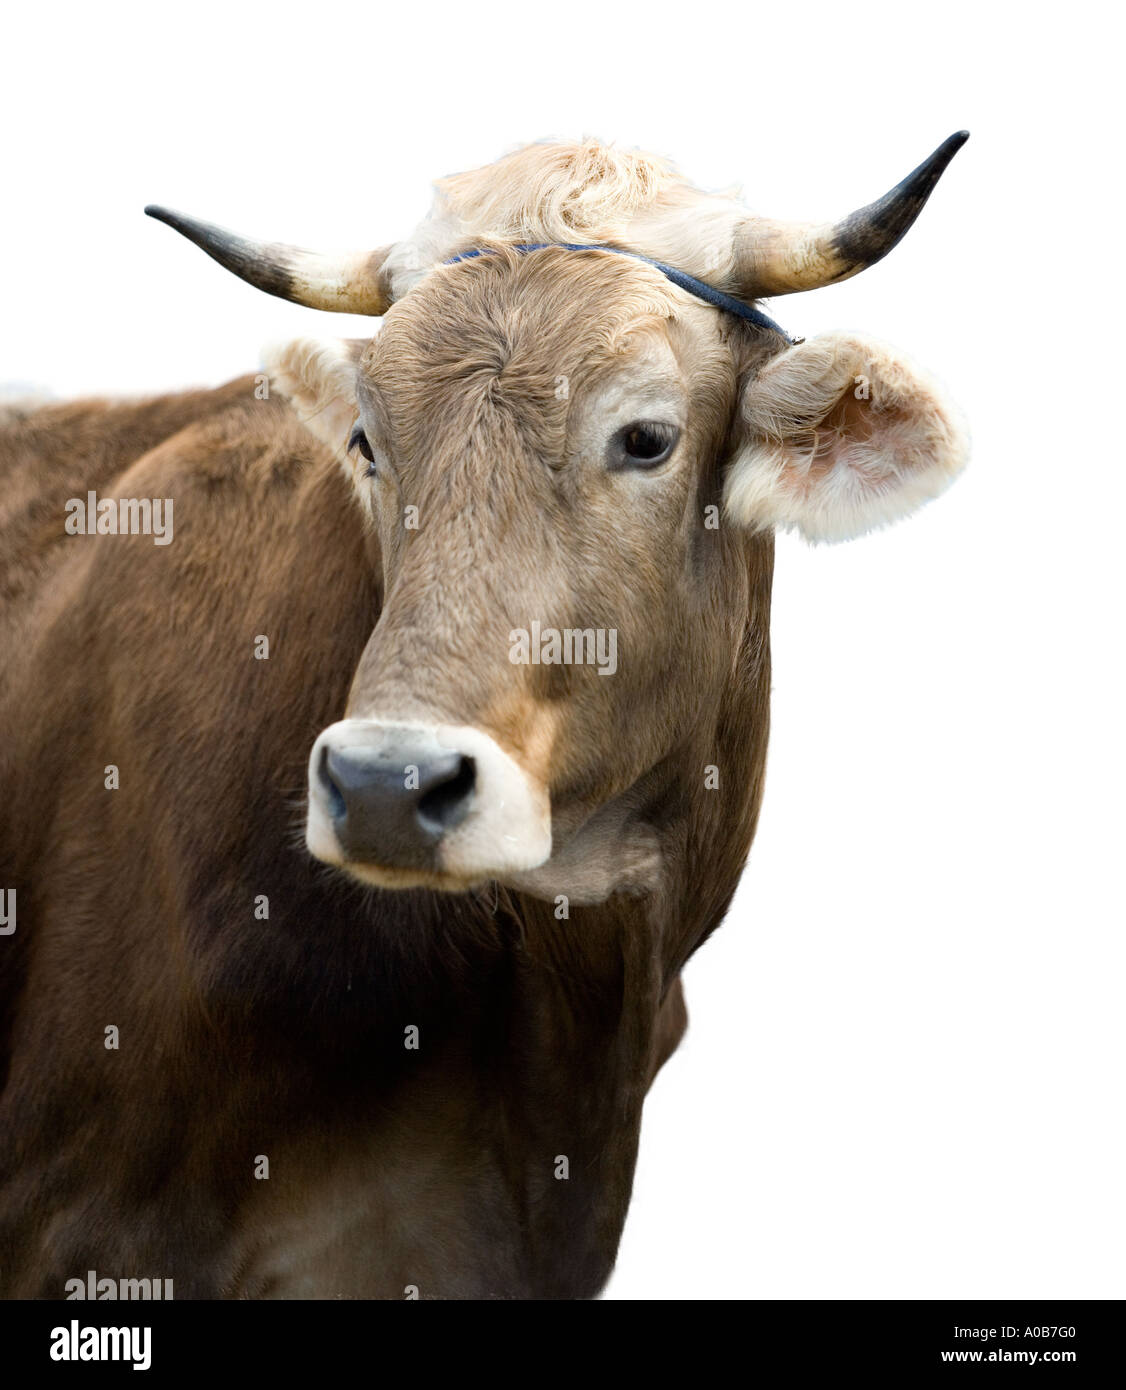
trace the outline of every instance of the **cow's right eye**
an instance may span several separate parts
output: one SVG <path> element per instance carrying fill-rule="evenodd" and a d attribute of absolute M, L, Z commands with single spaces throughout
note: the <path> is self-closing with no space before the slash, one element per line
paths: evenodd
<path fill-rule="evenodd" d="M 357 425 L 352 432 L 348 442 L 348 451 L 358 450 L 360 456 L 369 463 L 374 463 L 374 457 L 366 435 L 361 426 Z"/>

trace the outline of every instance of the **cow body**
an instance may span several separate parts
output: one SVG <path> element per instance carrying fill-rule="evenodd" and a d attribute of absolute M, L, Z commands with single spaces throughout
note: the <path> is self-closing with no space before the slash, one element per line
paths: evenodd
<path fill-rule="evenodd" d="M 880 258 L 905 232 L 964 136 L 956 135 L 881 201 L 835 225 L 787 228 L 692 189 L 661 162 L 596 146 L 536 146 L 444 185 L 434 214 L 407 242 L 340 260 L 252 242 L 161 209 L 155 213 L 261 289 L 313 306 L 382 315 L 372 340 L 292 344 L 268 356 L 269 392 L 250 376 L 217 390 L 131 403 L 80 403 L 12 413 L 0 429 L 0 728 L 0 887 L 17 896 L 18 926 L 0 939 L 0 1023 L 6 1071 L 0 1106 L 0 1285 L 7 1296 L 59 1297 L 70 1278 L 172 1279 L 177 1297 L 593 1297 L 609 1276 L 627 1208 L 645 1092 L 686 1026 L 680 971 L 727 911 L 755 831 L 767 744 L 773 528 L 842 540 L 901 517 L 944 490 L 966 461 L 958 417 L 929 378 L 879 343 L 841 332 L 797 342 L 746 300 L 834 283 Z M 69 533 L 67 503 L 93 493 L 121 517 L 145 515 L 138 498 L 174 501 L 174 536 Z M 528 659 L 543 630 L 587 636 L 560 661 Z"/>
<path fill-rule="evenodd" d="M 65 1280 L 93 1268 L 110 1278 L 157 1270 L 181 1296 L 403 1297 L 408 1285 L 431 1297 L 584 1297 L 596 1293 L 610 1270 L 627 1206 L 644 1092 L 684 1028 L 679 968 L 725 912 L 749 844 L 761 788 L 769 675 L 765 635 L 773 548 L 768 536 L 746 542 L 747 627 L 722 726 L 686 730 L 685 784 L 663 827 L 673 871 L 663 891 L 576 907 L 560 922 L 550 903 L 491 885 L 468 895 L 368 891 L 312 864 L 299 839 L 305 760 L 316 733 L 339 716 L 381 602 L 371 545 L 336 463 L 279 401 L 256 401 L 251 377 L 217 391 L 130 405 L 53 406 L 8 429 L 6 444 L 3 806 L 3 881 L 17 890 L 18 930 L 3 946 L 8 1069 L 0 1116 L 0 1241 L 4 1295 L 61 1297 Z M 59 522 L 67 496 L 176 496 L 177 539 L 165 548 L 143 536 L 65 537 Z M 705 796 L 701 768 L 722 764 L 738 801 Z M 271 636 L 269 660 L 252 659 L 257 635 Z M 120 788 L 105 789 L 106 765 L 120 767 Z M 120 1029 L 118 1049 L 105 1047 L 107 1026 Z M 255 1176 L 257 1156 L 269 1158 L 269 1179 Z M 269 919 L 255 917 L 259 895 L 269 897 Z"/>

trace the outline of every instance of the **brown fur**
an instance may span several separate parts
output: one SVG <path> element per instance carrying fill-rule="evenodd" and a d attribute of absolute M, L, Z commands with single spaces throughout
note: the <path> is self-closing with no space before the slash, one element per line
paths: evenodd
<path fill-rule="evenodd" d="M 278 399 L 254 401 L 250 378 L 211 392 L 128 405 L 89 403 L 42 410 L 4 434 L 5 593 L 1 882 L 18 890 L 19 931 L 1 944 L 8 1071 L 0 1111 L 0 1279 L 6 1296 L 60 1297 L 65 1279 L 81 1274 L 173 1277 L 177 1297 L 398 1297 L 413 1283 L 424 1297 L 579 1297 L 595 1295 L 611 1269 L 629 1197 L 644 1092 L 685 1027 L 679 970 L 726 912 L 754 831 L 767 741 L 772 539 L 699 526 L 701 506 L 719 504 L 741 376 L 779 345 L 707 312 L 707 332 L 654 272 L 620 259 L 559 255 L 468 262 L 435 276 L 390 313 L 363 364 L 395 444 L 404 495 L 425 517 L 417 536 L 396 532 L 390 507 L 373 528 L 334 458 Z M 627 795 L 660 838 L 662 886 L 555 917 L 550 902 L 495 886 L 464 895 L 366 890 L 312 862 L 298 843 L 306 757 L 318 731 L 346 711 L 406 702 L 485 727 L 549 771 L 554 805 L 588 807 Z M 667 335 L 691 380 L 690 459 L 651 516 L 622 515 L 597 479 L 567 472 L 568 411 L 550 389 L 560 372 L 573 379 L 571 399 L 652 333 Z M 573 669 L 558 681 L 507 663 L 492 637 L 562 596 L 575 614 L 617 626 L 631 658 L 611 680 Z M 176 540 L 162 549 L 145 537 L 63 537 L 63 501 L 88 489 L 176 498 Z M 270 635 L 270 660 L 250 659 L 256 634 Z M 704 790 L 706 765 L 722 768 L 721 791 Z M 121 767 L 120 791 L 103 789 L 106 764 Z M 269 1181 L 253 1179 L 257 1154 L 270 1156 Z M 120 1051 L 104 1049 L 106 1025 L 120 1027 Z M 422 1030 L 417 1053 L 402 1046 L 408 1024 Z M 254 919 L 254 897 L 269 895 L 269 921 Z M 570 1180 L 553 1176 L 559 1154 L 569 1157 Z"/>

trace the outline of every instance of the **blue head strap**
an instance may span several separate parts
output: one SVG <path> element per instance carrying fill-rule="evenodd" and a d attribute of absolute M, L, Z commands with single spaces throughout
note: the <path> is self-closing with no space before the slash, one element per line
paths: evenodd
<path fill-rule="evenodd" d="M 575 251 L 598 250 L 631 257 L 656 268 L 670 281 L 694 296 L 715 307 L 768 330 L 778 333 L 790 344 L 795 341 L 772 319 L 757 309 L 676 268 L 634 252 L 608 245 L 557 243 L 526 243 L 513 245 L 510 249 L 522 252 L 553 248 Z M 451 264 L 492 253 L 490 248 L 468 250 L 450 258 L 444 264 Z"/>

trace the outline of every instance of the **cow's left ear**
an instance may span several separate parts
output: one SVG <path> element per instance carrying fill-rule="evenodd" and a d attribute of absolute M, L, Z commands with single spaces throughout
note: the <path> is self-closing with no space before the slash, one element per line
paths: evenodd
<path fill-rule="evenodd" d="M 358 410 L 356 396 L 356 371 L 360 358 L 368 343 L 366 339 L 328 340 L 299 339 L 265 349 L 262 356 L 270 389 L 286 397 L 301 422 L 342 461 L 346 457 L 348 439 Z"/>
<path fill-rule="evenodd" d="M 794 346 L 773 360 L 745 387 L 742 404 L 743 442 L 732 464 L 724 493 L 727 514 L 750 529 L 793 528 L 812 541 L 842 541 L 902 518 L 944 490 L 964 466 L 968 456 L 968 436 L 958 411 L 923 372 L 882 344 L 850 334 L 828 333 Z"/>

